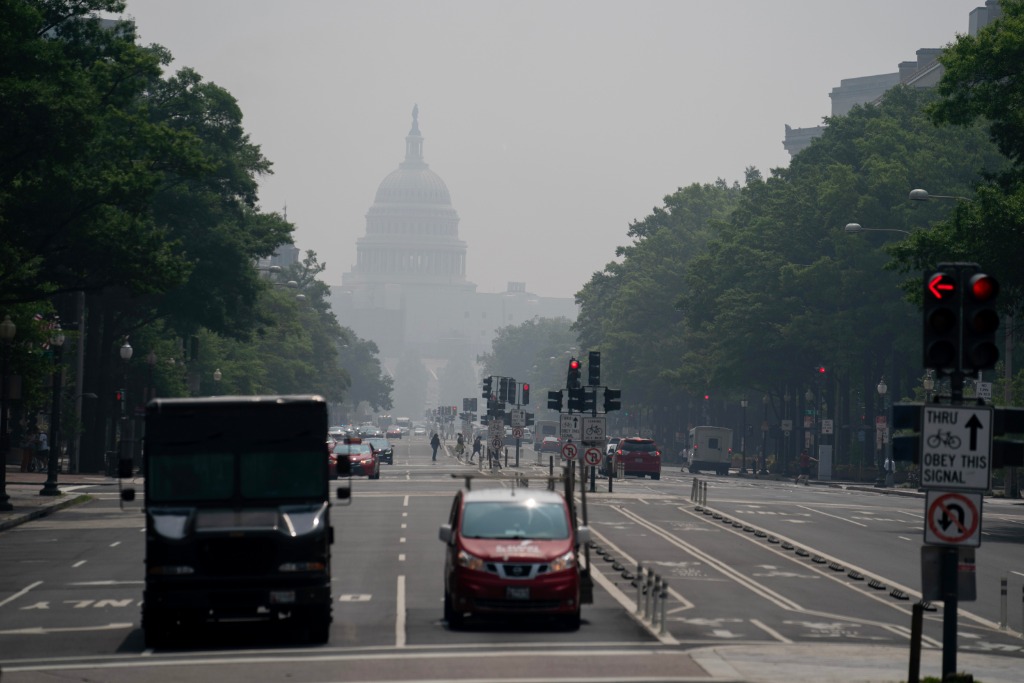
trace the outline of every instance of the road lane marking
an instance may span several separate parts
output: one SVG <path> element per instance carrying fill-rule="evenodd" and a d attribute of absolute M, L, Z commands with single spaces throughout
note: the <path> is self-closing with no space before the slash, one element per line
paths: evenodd
<path fill-rule="evenodd" d="M 110 624 L 97 626 L 50 628 L 38 627 L 32 627 L 21 629 L 4 630 L 0 631 L 0 635 L 44 635 L 52 633 L 62 633 L 79 632 L 100 631 L 129 629 L 134 628 L 134 624 L 130 623 L 114 623 Z"/>
<path fill-rule="evenodd" d="M 398 561 L 403 562 L 406 560 L 406 555 L 403 553 L 398 555 Z"/>
<path fill-rule="evenodd" d="M 43 583 L 42 581 L 38 581 L 33 583 L 4 600 L 0 601 L 0 608 L 11 602 L 21 597 L 29 592 Z"/>
<path fill-rule="evenodd" d="M 402 648 L 406 646 L 406 607 L 405 578 L 404 574 L 397 577 L 396 600 L 395 647 Z"/>
<path fill-rule="evenodd" d="M 867 528 L 867 525 L 847 518 L 819 511 L 802 505 L 796 506 L 806 510 L 810 512 L 819 514 L 839 520 L 843 521 L 863 527 Z"/>
<path fill-rule="evenodd" d="M 408 507 L 409 501 L 409 495 L 405 495 L 403 499 L 403 507 Z"/>
<path fill-rule="evenodd" d="M 822 551 L 813 549 L 806 545 L 780 534 L 759 529 L 783 542 L 787 542 L 797 547 L 801 547 L 822 557 L 828 562 L 834 562 L 843 566 L 848 570 L 853 570 L 868 576 L 878 575 L 846 561 L 838 559 Z M 999 624 L 966 610 L 961 607 L 958 614 L 990 629 L 999 630 Z M 917 591 L 884 577 L 876 577 L 881 581 L 894 588 L 920 600 L 923 596 Z M 908 610 L 873 592 L 863 592 L 862 594 L 880 603 L 909 615 Z M 755 537 L 730 527 L 716 527 L 727 533 L 731 533 L 752 543 L 760 545 L 760 541 Z M 810 569 L 848 588 L 855 589 L 837 576 L 813 565 Z M 705 516 L 683 506 L 677 508 L 692 517 L 708 523 Z M 795 562 L 794 557 L 770 545 L 767 550 Z M 810 614 L 815 614 L 832 617 L 848 618 L 843 616 L 809 610 L 800 610 Z M 880 626 L 885 625 L 881 622 L 864 622 Z M 715 510 L 705 506 L 706 510 Z"/>
<path fill-rule="evenodd" d="M 749 619 L 750 623 L 767 633 L 770 636 L 780 642 L 787 644 L 792 644 L 793 641 L 782 635 L 782 634 L 771 628 L 759 620 L 755 619 Z"/>
<path fill-rule="evenodd" d="M 88 561 L 85 560 L 80 560 L 72 565 L 73 568 L 77 568 L 83 565 Z"/>

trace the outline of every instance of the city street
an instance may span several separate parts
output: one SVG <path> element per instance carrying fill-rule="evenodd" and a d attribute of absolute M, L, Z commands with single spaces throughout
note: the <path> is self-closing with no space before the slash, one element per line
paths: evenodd
<path fill-rule="evenodd" d="M 120 505 L 114 485 L 77 487 L 93 499 L 0 533 L 0 654 L 4 682 L 50 680 L 53 675 L 95 680 L 146 680 L 357 680 L 802 680 L 813 671 L 819 680 L 843 680 L 843 666 L 877 666 L 878 680 L 906 680 L 912 607 L 921 595 L 920 560 L 925 502 L 923 496 L 745 478 L 708 476 L 706 505 L 692 503 L 694 475 L 665 468 L 661 480 L 617 480 L 610 495 L 604 479 L 585 497 L 594 542 L 589 554 L 595 580 L 594 603 L 583 607 L 583 626 L 576 633 L 545 622 L 494 622 L 452 632 L 442 619 L 443 547 L 436 536 L 462 480 L 451 476 L 477 470 L 446 454 L 432 465 L 426 440 L 396 440 L 395 465 L 382 467 L 381 480 L 353 479 L 353 503 L 331 509 L 337 536 L 333 548 L 334 621 L 328 646 L 313 647 L 289 640 L 289 628 L 269 629 L 236 624 L 197 633 L 193 642 L 174 651 L 146 651 L 139 626 L 143 570 L 142 501 Z M 1024 667 L 1021 545 L 1024 541 L 1024 505 L 985 499 L 982 546 L 976 550 L 978 600 L 959 605 L 959 669 L 986 664 L 984 681 L 1018 680 Z M 923 674 L 938 675 L 942 643 L 942 607 L 925 612 Z M 634 586 L 638 566 L 663 581 L 665 601 L 654 604 Z M 544 487 L 548 456 L 539 467 L 533 449 L 523 450 L 520 469 Z M 1008 578 L 1007 628 L 1001 628 L 1000 577 Z M 493 482 L 483 473 L 472 486 L 515 484 L 509 468 Z"/>

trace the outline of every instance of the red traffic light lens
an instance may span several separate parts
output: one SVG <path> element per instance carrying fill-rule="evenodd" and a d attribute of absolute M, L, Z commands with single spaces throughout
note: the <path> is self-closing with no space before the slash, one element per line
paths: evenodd
<path fill-rule="evenodd" d="M 579 369 L 580 365 L 579 361 L 574 359 L 570 361 L 570 369 L 574 370 Z"/>
<path fill-rule="evenodd" d="M 969 290 L 971 295 L 975 301 L 982 302 L 988 301 L 993 299 L 998 295 L 999 289 L 998 283 L 993 277 L 981 273 L 973 275 L 969 282 Z"/>
<path fill-rule="evenodd" d="M 956 293 L 956 281 L 953 275 L 941 272 L 937 272 L 930 277 L 928 281 L 927 290 L 928 294 L 938 300 L 950 300 Z"/>
<path fill-rule="evenodd" d="M 522 388 L 523 390 L 528 392 L 530 390 L 530 386 L 528 383 L 524 383 L 522 386 Z"/>

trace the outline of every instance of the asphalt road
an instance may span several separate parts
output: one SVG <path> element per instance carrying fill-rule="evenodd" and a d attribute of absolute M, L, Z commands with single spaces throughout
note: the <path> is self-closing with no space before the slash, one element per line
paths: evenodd
<path fill-rule="evenodd" d="M 596 541 L 589 555 L 596 582 L 594 604 L 584 606 L 582 629 L 571 633 L 546 623 L 490 623 L 454 632 L 441 620 L 443 548 L 436 535 L 461 481 L 450 476 L 476 470 L 446 456 L 431 464 L 426 439 L 396 441 L 395 465 L 384 466 L 381 480 L 354 479 L 352 504 L 332 507 L 335 617 L 328 646 L 315 647 L 289 642 L 286 631 L 239 625 L 202 631 L 187 647 L 172 651 L 146 651 L 138 625 L 142 586 L 143 518 L 139 501 L 122 507 L 110 487 L 92 489 L 93 500 L 0 533 L 0 661 L 4 683 L 67 678 L 111 681 L 356 680 L 374 681 L 451 680 L 772 680 L 769 671 L 738 675 L 739 668 L 705 654 L 732 645 L 737 653 L 783 653 L 792 666 L 826 666 L 824 646 L 877 648 L 905 670 L 912 606 L 919 598 L 925 499 L 818 485 L 707 476 L 707 502 L 699 509 L 691 500 L 694 476 L 666 470 L 660 481 L 629 479 L 587 494 L 587 516 Z M 986 499 L 980 547 L 976 551 L 978 600 L 960 604 L 958 653 L 1000 655 L 1000 666 L 1024 673 L 1024 564 L 1024 507 Z M 942 649 L 942 609 L 925 613 L 924 648 L 932 659 Z M 662 580 L 666 599 L 656 605 L 632 583 L 638 573 Z M 547 474 L 527 448 L 520 470 L 534 476 Z M 1003 628 L 999 579 L 1008 577 L 1007 628 Z M 514 485 L 508 475 L 489 481 L 486 474 L 473 485 Z"/>

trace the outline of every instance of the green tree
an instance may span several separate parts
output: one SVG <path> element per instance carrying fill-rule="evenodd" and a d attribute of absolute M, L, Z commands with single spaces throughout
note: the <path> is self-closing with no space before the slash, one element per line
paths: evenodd
<path fill-rule="evenodd" d="M 535 318 L 516 325 L 505 326 L 499 329 L 492 343 L 492 350 L 480 356 L 481 372 L 483 376 L 500 376 L 513 377 L 519 382 L 528 382 L 539 391 L 564 387 L 567 364 L 570 357 L 579 355 L 576 338 L 569 319 L 560 318 Z M 477 396 L 478 391 L 469 396 Z"/>

